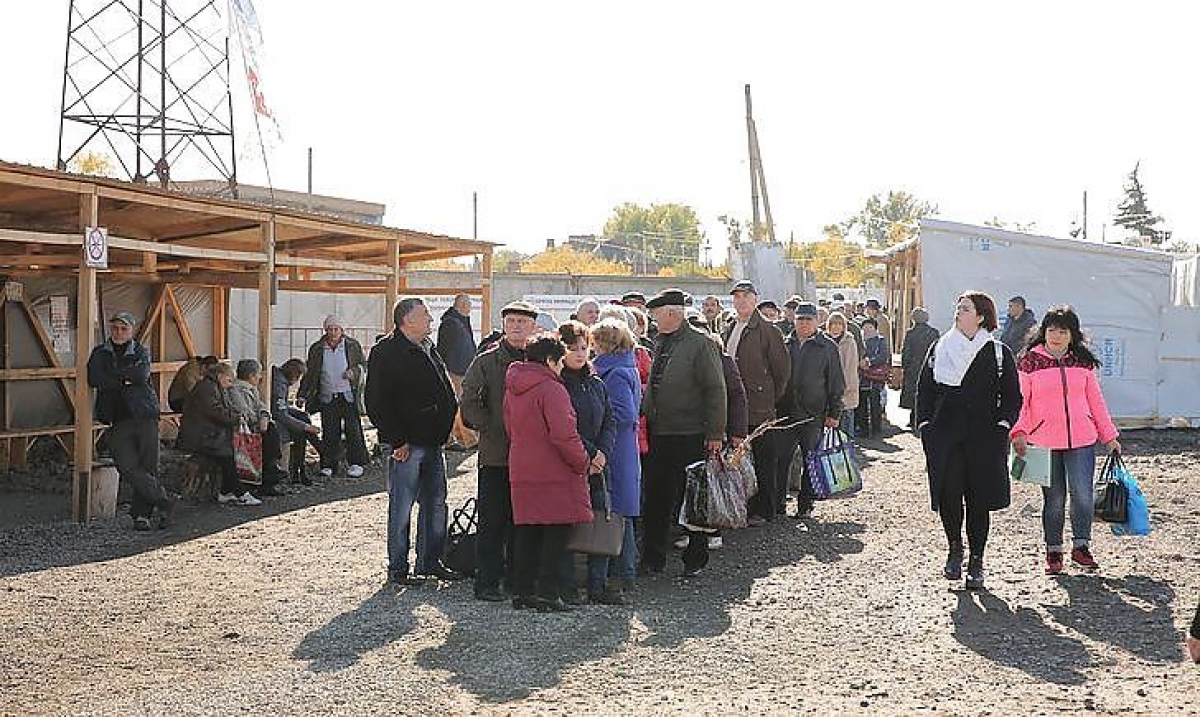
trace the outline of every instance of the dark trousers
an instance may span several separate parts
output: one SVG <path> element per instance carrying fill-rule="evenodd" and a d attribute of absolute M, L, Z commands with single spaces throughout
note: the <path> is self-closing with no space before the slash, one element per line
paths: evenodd
<path fill-rule="evenodd" d="M 939 499 L 939 512 L 948 541 L 952 544 L 961 543 L 964 518 L 964 502 L 969 552 L 973 556 L 983 557 L 990 528 L 990 513 L 987 507 L 981 504 L 968 488 L 966 480 L 967 470 L 967 460 L 964 446 L 959 444 L 952 447 L 946 461 Z"/>
<path fill-rule="evenodd" d="M 329 403 L 320 405 L 319 410 L 322 421 L 322 431 L 323 447 L 321 453 L 322 468 L 334 468 L 341 453 L 344 435 L 347 464 L 365 466 L 369 461 L 360 416 L 354 403 L 339 395 L 334 397 Z"/>
<path fill-rule="evenodd" d="M 107 442 L 121 479 L 129 482 L 133 490 L 130 513 L 134 517 L 150 517 L 155 507 L 164 507 L 170 501 L 157 476 L 160 444 L 157 418 L 120 421 L 111 426 L 107 433 Z"/>
<path fill-rule="evenodd" d="M 515 527 L 513 566 L 513 593 L 519 596 L 536 596 L 548 599 L 557 599 L 563 586 L 561 576 L 565 549 L 571 525 L 521 525 Z"/>
<path fill-rule="evenodd" d="M 270 487 L 280 482 L 287 474 L 282 465 L 282 445 L 279 430 L 276 423 L 272 422 L 268 425 L 267 431 L 263 433 L 262 442 L 263 471 L 262 478 L 264 487 Z"/>
<path fill-rule="evenodd" d="M 478 521 L 476 543 L 476 568 L 475 591 L 498 589 L 506 573 L 506 567 L 511 567 L 513 525 L 510 482 L 507 466 L 479 466 L 477 493 L 477 511 Z"/>
<path fill-rule="evenodd" d="M 290 452 L 288 466 L 289 471 L 295 471 L 304 467 L 306 446 L 311 445 L 317 452 L 319 456 L 323 456 L 323 447 L 319 436 L 300 431 L 289 430 L 290 442 Z M 311 419 L 307 413 L 298 409 L 289 407 L 288 414 L 304 423 L 311 425 Z"/>
<path fill-rule="evenodd" d="M 802 450 L 804 455 L 817 448 L 821 440 L 824 425 L 822 418 L 817 417 L 801 425 L 794 429 L 795 441 L 793 445 L 793 453 L 798 449 Z M 797 501 L 798 509 L 804 509 L 811 506 L 814 501 L 814 495 L 807 461 L 804 461 L 801 473 L 800 487 Z"/>
<path fill-rule="evenodd" d="M 758 492 L 749 500 L 749 513 L 769 520 L 784 512 L 786 503 L 787 471 L 779 472 L 778 463 L 778 431 L 768 431 L 753 440 L 751 444 L 756 477 L 758 484 Z M 757 425 L 750 428 L 751 433 L 758 429 Z M 781 493 L 785 500 L 779 500 Z"/>
<path fill-rule="evenodd" d="M 864 420 L 867 428 L 867 436 L 872 437 L 878 435 L 882 430 L 883 407 L 882 404 L 882 388 L 871 388 L 864 391 L 864 398 L 866 405 L 865 416 Z"/>
<path fill-rule="evenodd" d="M 678 520 L 678 506 L 684 491 L 687 465 L 706 458 L 703 435 L 678 436 L 656 435 L 650 435 L 650 478 L 644 481 L 645 503 L 643 515 L 644 533 L 643 565 L 652 570 L 662 570 L 665 566 L 671 543 L 670 529 Z M 707 533 L 688 531 L 689 541 L 682 557 L 686 568 L 701 568 L 708 563 Z"/>
<path fill-rule="evenodd" d="M 799 427 L 793 427 L 772 432 L 776 434 L 776 464 L 775 468 L 777 479 L 783 484 L 785 491 L 791 489 L 798 489 L 798 485 L 792 486 L 791 462 L 799 441 Z M 760 484 L 760 490 L 764 489 Z"/>
<path fill-rule="evenodd" d="M 220 469 L 222 476 L 220 492 L 239 496 L 250 490 L 251 486 L 242 482 L 239 475 L 233 455 L 218 455 L 206 453 L 198 453 Z"/>

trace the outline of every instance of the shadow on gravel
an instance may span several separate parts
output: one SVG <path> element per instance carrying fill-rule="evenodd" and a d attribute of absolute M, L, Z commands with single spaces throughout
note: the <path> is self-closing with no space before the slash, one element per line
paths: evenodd
<path fill-rule="evenodd" d="M 1173 663 L 1178 660 L 1178 630 L 1173 621 L 1171 605 L 1175 597 L 1174 590 L 1165 582 L 1136 574 L 1122 579 L 1082 575 L 1059 576 L 1057 581 L 1067 592 L 1069 600 L 1067 605 L 1047 607 L 1057 622 L 1098 642 L 1111 644 L 1149 662 Z"/>
<path fill-rule="evenodd" d="M 987 591 L 975 592 L 963 590 L 956 593 L 958 603 L 952 614 L 955 639 L 969 649 L 998 664 L 1018 669 L 1039 680 L 1062 685 L 1081 685 L 1087 680 L 1081 670 L 1092 665 L 1092 659 L 1083 643 L 1078 639 L 1058 632 L 1044 622 L 1039 614 L 1031 608 L 1021 607 L 1014 612 L 1006 602 Z"/>
<path fill-rule="evenodd" d="M 639 578 L 629 607 L 586 606 L 573 613 L 562 615 L 513 610 L 508 603 L 490 604 L 472 601 L 469 588 L 437 593 L 427 598 L 413 592 L 413 599 L 425 600 L 442 611 L 453 626 L 442 645 L 419 652 L 415 663 L 426 669 L 448 671 L 457 685 L 485 702 L 502 703 L 524 699 L 536 690 L 557 686 L 564 670 L 610 657 L 630 641 L 632 620 L 640 622 L 651 635 L 638 641 L 639 647 L 672 648 L 689 639 L 718 636 L 731 628 L 730 608 L 748 601 L 755 581 L 766 576 L 772 569 L 797 563 L 807 556 L 826 563 L 863 550 L 863 542 L 856 537 L 865 531 L 865 525 L 849 522 L 793 521 L 787 518 L 760 529 L 725 532 L 725 548 L 712 554 L 708 569 L 690 581 L 677 578 L 680 563 L 675 559 L 663 576 Z"/>
<path fill-rule="evenodd" d="M 393 588 L 385 585 L 353 610 L 337 616 L 328 623 L 307 635 L 293 653 L 293 658 L 307 660 L 311 672 L 327 672 L 340 670 L 353 666 L 367 653 L 385 646 L 411 632 L 415 625 L 415 618 L 410 610 L 396 610 L 397 594 Z"/>
<path fill-rule="evenodd" d="M 120 511 L 115 519 L 94 522 L 84 525 L 71 522 L 44 523 L 0 530 L 0 578 L 54 568 L 122 558 L 199 538 L 259 519 L 304 509 L 317 505 L 358 498 L 385 489 L 378 467 L 373 467 L 363 479 L 336 482 L 285 496 L 267 498 L 261 507 L 227 507 L 211 502 L 198 503 L 182 502 L 178 508 L 175 525 L 165 531 L 134 532 L 126 509 Z"/>

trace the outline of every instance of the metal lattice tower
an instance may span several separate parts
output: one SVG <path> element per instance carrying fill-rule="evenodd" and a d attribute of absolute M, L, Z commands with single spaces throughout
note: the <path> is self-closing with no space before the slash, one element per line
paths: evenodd
<path fill-rule="evenodd" d="M 236 190 L 236 154 L 230 86 L 228 26 L 215 0 L 70 0 L 57 161 L 60 171 L 85 150 L 110 156 L 128 180 L 144 183 L 152 175 L 166 188 L 174 175 L 182 173 L 199 178 L 213 178 L 214 173 Z"/>

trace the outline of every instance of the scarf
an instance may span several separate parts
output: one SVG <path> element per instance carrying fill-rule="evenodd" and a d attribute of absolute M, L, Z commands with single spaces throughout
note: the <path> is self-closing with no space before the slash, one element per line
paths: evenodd
<path fill-rule="evenodd" d="M 965 375 L 980 350 L 989 345 L 993 338 L 991 333 L 981 328 L 972 339 L 968 339 L 958 328 L 952 328 L 937 341 L 934 356 L 934 377 L 936 382 L 948 386 L 960 386 Z"/>

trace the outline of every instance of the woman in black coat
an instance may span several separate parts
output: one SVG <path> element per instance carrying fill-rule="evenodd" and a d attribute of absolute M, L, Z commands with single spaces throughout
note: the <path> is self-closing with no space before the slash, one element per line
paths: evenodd
<path fill-rule="evenodd" d="M 1015 360 L 1010 350 L 990 335 L 998 327 L 994 301 L 986 293 L 971 291 L 958 297 L 955 326 L 932 346 L 922 366 L 918 383 L 914 421 L 926 453 L 932 509 L 939 512 L 949 544 L 949 553 L 943 573 L 948 580 L 961 579 L 963 554 L 962 531 L 965 506 L 969 553 L 966 588 L 981 589 L 984 583 L 983 558 L 990 525 L 990 511 L 1006 508 L 1010 503 L 1010 487 L 1007 468 L 1008 432 L 1018 417 L 1022 401 Z"/>

